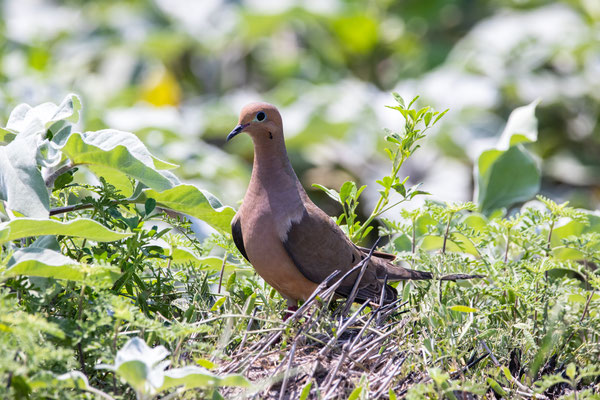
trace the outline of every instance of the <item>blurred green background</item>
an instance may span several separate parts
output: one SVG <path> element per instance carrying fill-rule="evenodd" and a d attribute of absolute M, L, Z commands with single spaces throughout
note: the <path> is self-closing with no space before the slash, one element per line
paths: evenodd
<path fill-rule="evenodd" d="M 137 133 L 155 154 L 180 165 L 177 175 L 215 193 L 224 203 L 236 206 L 242 198 L 250 175 L 252 148 L 248 136 L 225 144 L 225 135 L 235 126 L 240 108 L 249 101 L 264 100 L 278 105 L 283 114 L 290 157 L 306 188 L 315 183 L 338 189 L 346 179 L 370 184 L 388 168 L 383 152 L 383 129 L 400 130 L 403 123 L 398 113 L 383 106 L 393 104 L 392 90 L 407 98 L 421 94 L 420 104 L 450 110 L 402 172 L 438 199 L 448 201 L 473 199 L 473 164 L 482 150 L 494 146 L 512 109 L 538 99 L 539 139 L 530 149 L 539 157 L 543 172 L 542 193 L 560 201 L 571 200 L 573 205 L 597 209 L 600 202 L 600 0 L 545 1 L 541 0 L 408 0 L 404 1 L 282 0 L 219 0 L 91 1 L 5 0 L 2 4 L 0 51 L 0 117 L 3 125 L 11 109 L 18 103 L 59 102 L 69 91 L 81 95 L 84 105 L 82 128 L 93 130 L 109 127 Z M 335 205 L 313 190 L 309 195 L 330 213 L 338 213 Z M 363 194 L 365 211 L 376 198 L 374 184 Z"/>

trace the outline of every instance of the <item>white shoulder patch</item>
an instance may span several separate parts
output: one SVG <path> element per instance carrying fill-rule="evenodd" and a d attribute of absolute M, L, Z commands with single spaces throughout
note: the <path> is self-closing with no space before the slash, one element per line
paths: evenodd
<path fill-rule="evenodd" d="M 277 233 L 281 241 L 284 242 L 287 240 L 288 233 L 293 223 L 299 223 L 302 219 L 306 211 L 304 207 L 301 206 L 296 208 L 291 212 L 284 216 L 279 217 L 276 225 Z"/>

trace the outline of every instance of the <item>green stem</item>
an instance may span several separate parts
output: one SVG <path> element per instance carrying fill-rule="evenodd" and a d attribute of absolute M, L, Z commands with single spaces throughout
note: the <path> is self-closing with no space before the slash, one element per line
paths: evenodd
<path fill-rule="evenodd" d="M 360 239 L 362 233 L 369 227 L 371 223 L 374 219 L 390 209 L 404 201 L 404 199 L 387 208 L 386 207 L 389 202 L 389 194 L 386 190 L 386 195 L 381 195 L 375 207 L 370 215 L 364 223 L 360 227 L 351 237 L 354 239 Z M 406 159 L 406 158 L 403 154 L 399 159 L 398 157 L 400 154 L 400 149 L 397 150 L 394 156 L 394 162 L 391 176 L 393 181 L 395 180 L 401 167 Z"/>
<path fill-rule="evenodd" d="M 447 223 L 445 232 L 444 237 L 442 250 L 442 254 L 445 254 L 446 250 L 446 246 L 447 240 L 449 234 L 450 224 L 454 213 L 451 213 L 448 218 L 448 222 Z"/>

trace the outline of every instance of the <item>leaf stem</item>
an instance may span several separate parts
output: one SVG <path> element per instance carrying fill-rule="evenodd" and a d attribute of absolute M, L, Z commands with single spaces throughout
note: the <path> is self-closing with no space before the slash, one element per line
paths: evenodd
<path fill-rule="evenodd" d="M 71 162 L 69 162 L 69 163 L 58 169 L 45 179 L 45 184 L 47 188 L 51 188 L 54 184 L 55 180 L 61 175 L 73 168 L 75 165 Z"/>
<path fill-rule="evenodd" d="M 454 214 L 455 213 L 451 213 L 448 218 L 448 220 L 445 231 L 443 242 L 442 250 L 442 254 L 444 254 L 446 253 L 446 249 L 447 239 L 448 238 L 451 221 Z"/>

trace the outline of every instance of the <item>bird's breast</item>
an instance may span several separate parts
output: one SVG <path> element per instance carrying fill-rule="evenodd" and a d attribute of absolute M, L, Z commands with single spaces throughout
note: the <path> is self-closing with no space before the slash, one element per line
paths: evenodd
<path fill-rule="evenodd" d="M 277 290 L 284 298 L 294 300 L 306 300 L 318 285 L 307 279 L 297 268 L 283 246 L 281 238 L 282 227 L 285 226 L 271 207 L 261 204 L 251 204 L 244 202 L 244 207 L 252 207 L 244 212 L 244 217 L 241 221 L 244 245 L 249 259 L 254 268 L 263 279 Z"/>

